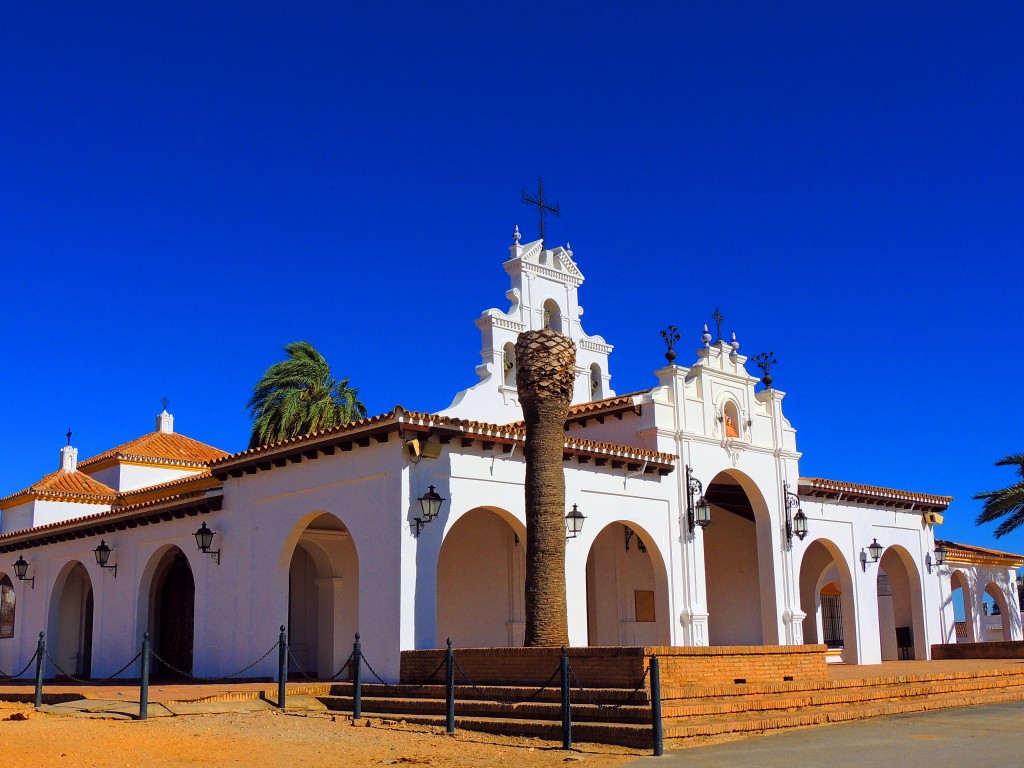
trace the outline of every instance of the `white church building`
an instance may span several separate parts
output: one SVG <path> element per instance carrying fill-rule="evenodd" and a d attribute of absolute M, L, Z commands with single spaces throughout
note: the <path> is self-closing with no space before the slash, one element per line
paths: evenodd
<path fill-rule="evenodd" d="M 46 674 L 108 676 L 137 653 L 143 632 L 151 632 L 156 652 L 172 666 L 201 675 L 230 674 L 265 654 L 286 624 L 297 673 L 331 678 L 347 660 L 357 630 L 367 658 L 385 679 L 397 681 L 401 651 L 441 647 L 449 636 L 457 648 L 521 645 L 524 629 L 525 528 L 523 431 L 512 348 L 519 332 L 550 326 L 569 336 L 577 346 L 577 381 L 563 448 L 569 528 L 583 514 L 582 527 L 565 542 L 569 633 L 572 645 L 725 646 L 826 644 L 830 660 L 856 664 L 929 657 L 932 644 L 1022 638 L 1015 573 L 1022 556 L 935 539 L 950 497 L 800 476 L 797 432 L 783 414 L 784 394 L 749 372 L 736 343 L 704 334 L 687 365 L 668 364 L 654 373 L 649 389 L 619 396 L 611 388 L 612 345 L 583 331 L 578 293 L 584 279 L 568 248 L 519 243 L 518 230 L 504 267 L 511 281 L 507 309 L 489 309 L 475 321 L 483 336 L 478 381 L 439 413 L 394 410 L 337 428 L 230 455 L 177 432 L 165 408 L 152 432 L 81 462 L 71 444 L 61 449 L 59 469 L 0 502 L 0 671 L 17 671 L 31 656 L 43 631 L 52 660 Z M 272 653 L 247 674 L 270 679 L 277 669 Z M 960 590 L 964 619 L 954 616 L 954 591 Z M 196 531 L 214 535 L 201 552 Z"/>

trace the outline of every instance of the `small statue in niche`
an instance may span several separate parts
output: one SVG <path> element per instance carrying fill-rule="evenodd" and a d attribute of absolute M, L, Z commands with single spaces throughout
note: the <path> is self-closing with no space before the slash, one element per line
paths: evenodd
<path fill-rule="evenodd" d="M 735 421 L 727 409 L 724 414 L 725 434 L 726 438 L 735 437 L 739 437 L 739 433 Z"/>

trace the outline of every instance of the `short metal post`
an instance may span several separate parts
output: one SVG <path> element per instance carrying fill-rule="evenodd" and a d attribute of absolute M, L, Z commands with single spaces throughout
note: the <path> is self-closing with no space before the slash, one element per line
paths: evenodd
<path fill-rule="evenodd" d="M 662 756 L 664 747 L 663 738 L 660 675 L 660 664 L 657 656 L 652 656 L 650 660 L 650 679 L 652 722 L 653 750 L 654 756 Z"/>
<path fill-rule="evenodd" d="M 149 685 L 151 658 L 151 648 L 150 643 L 149 634 L 147 631 L 143 636 L 141 657 L 140 658 L 140 692 L 139 719 L 145 721 L 148 717 Z"/>
<path fill-rule="evenodd" d="M 572 738 L 571 731 L 572 727 L 570 693 L 568 648 L 562 645 L 561 665 L 560 669 L 561 677 L 562 723 L 563 749 L 568 750 L 572 749 Z"/>
<path fill-rule="evenodd" d="M 446 690 L 446 728 L 448 734 L 455 734 L 455 706 L 454 683 L 454 655 L 451 638 L 448 637 L 445 660 L 445 670 L 446 676 L 445 680 Z"/>
<path fill-rule="evenodd" d="M 43 683 L 43 677 L 45 653 L 45 645 L 44 632 L 40 631 L 38 640 L 36 654 L 35 696 L 34 705 L 36 709 L 42 706 Z"/>
<path fill-rule="evenodd" d="M 278 690 L 277 703 L 279 709 L 284 710 L 286 705 L 287 660 L 288 648 L 286 629 L 285 625 L 281 625 L 279 637 L 278 682 Z"/>
<path fill-rule="evenodd" d="M 353 648 L 352 660 L 353 666 L 353 719 L 358 721 L 362 716 L 361 691 L 361 678 L 362 656 L 361 649 L 360 634 L 356 632 Z"/>

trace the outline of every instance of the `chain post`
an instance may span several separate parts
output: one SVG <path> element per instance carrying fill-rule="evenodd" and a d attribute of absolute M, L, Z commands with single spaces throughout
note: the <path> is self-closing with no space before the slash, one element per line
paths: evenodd
<path fill-rule="evenodd" d="M 361 686 L 361 677 L 362 657 L 360 635 L 357 631 L 355 635 L 352 658 L 353 658 L 353 719 L 357 720 L 362 717 Z"/>
<path fill-rule="evenodd" d="M 657 656 L 651 656 L 650 661 L 650 679 L 652 722 L 653 752 L 654 756 L 662 756 L 664 748 L 662 720 L 662 709 L 660 677 L 660 663 Z"/>
<path fill-rule="evenodd" d="M 36 709 L 42 707 L 43 682 L 43 677 L 45 653 L 45 639 L 44 632 L 40 631 L 37 645 L 36 656 L 35 694 L 34 705 Z"/>
<path fill-rule="evenodd" d="M 455 733 L 455 710 L 454 679 L 454 655 L 451 638 L 448 638 L 445 659 L 445 672 L 446 676 L 445 680 L 446 700 L 446 729 L 448 734 L 451 735 Z"/>
<path fill-rule="evenodd" d="M 143 636 L 141 656 L 140 657 L 140 694 L 139 719 L 144 720 L 148 719 L 149 688 L 149 683 L 151 660 L 151 650 L 149 633 L 145 632 Z"/>
<path fill-rule="evenodd" d="M 568 653 L 567 647 L 563 645 L 561 649 L 561 664 L 560 668 L 561 680 L 562 722 L 563 749 L 568 750 L 572 749 L 572 738 L 571 731 L 572 727 L 570 693 L 570 673 Z"/>
<path fill-rule="evenodd" d="M 287 659 L 288 653 L 288 645 L 285 625 L 281 625 L 280 630 L 278 646 L 279 651 L 278 668 L 278 692 L 277 701 L 279 709 L 284 710 L 286 706 Z"/>

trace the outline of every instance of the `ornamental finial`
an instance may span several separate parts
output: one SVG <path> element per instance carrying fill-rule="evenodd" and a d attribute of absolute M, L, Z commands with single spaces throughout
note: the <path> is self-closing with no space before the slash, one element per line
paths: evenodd
<path fill-rule="evenodd" d="M 766 388 L 770 388 L 773 380 L 770 374 L 771 367 L 777 363 L 773 352 L 762 352 L 752 358 L 756 365 L 763 372 L 762 382 Z"/>
<path fill-rule="evenodd" d="M 712 337 L 709 331 L 708 324 L 704 322 L 703 327 L 703 332 L 701 336 L 701 341 L 703 342 L 705 347 L 709 347 Z"/>
<path fill-rule="evenodd" d="M 669 325 L 666 329 L 661 331 L 661 335 L 667 346 L 667 350 L 665 354 L 666 359 L 671 366 L 676 358 L 676 354 L 674 350 L 674 343 L 681 338 L 679 333 L 677 327 L 673 325 Z"/>
<path fill-rule="evenodd" d="M 513 237 L 515 244 L 519 244 L 521 239 L 521 234 L 517 224 L 515 225 Z"/>
<path fill-rule="evenodd" d="M 735 331 L 733 331 L 731 335 L 731 341 L 730 345 L 732 349 L 732 354 L 737 354 L 740 344 L 737 339 Z"/>

